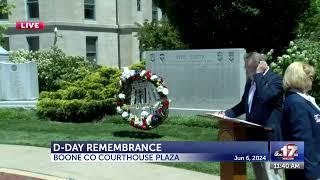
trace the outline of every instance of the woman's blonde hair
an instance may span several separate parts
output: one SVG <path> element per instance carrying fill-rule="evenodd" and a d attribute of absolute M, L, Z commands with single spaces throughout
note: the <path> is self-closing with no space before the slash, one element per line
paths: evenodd
<path fill-rule="evenodd" d="M 302 92 L 306 92 L 310 90 L 311 90 L 312 84 L 313 79 L 314 81 L 315 72 L 314 67 L 310 65 L 302 62 L 292 62 L 287 68 L 284 75 L 283 82 L 283 86 L 285 91 L 287 91 L 291 89 L 296 89 L 301 91 Z"/>

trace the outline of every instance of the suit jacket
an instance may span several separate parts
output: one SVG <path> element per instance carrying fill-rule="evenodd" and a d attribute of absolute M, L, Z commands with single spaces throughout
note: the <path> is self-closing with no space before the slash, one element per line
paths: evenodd
<path fill-rule="evenodd" d="M 260 73 L 255 74 L 253 79 L 256 84 L 256 90 L 253 99 L 250 114 L 249 111 L 248 98 L 249 94 L 249 90 L 251 86 L 251 80 L 247 80 L 242 98 L 240 102 L 232 108 L 225 112 L 226 116 L 234 118 L 239 116 L 246 113 L 246 120 L 255 123 L 259 124 L 263 126 L 272 127 L 273 131 L 266 134 L 262 133 L 261 130 L 253 129 L 249 130 L 247 136 L 251 140 L 273 140 L 271 141 L 281 140 L 281 124 L 283 104 L 283 95 L 282 78 L 278 75 L 274 73 L 270 70 L 264 75 Z"/>
<path fill-rule="evenodd" d="M 318 108 L 313 105 L 310 101 L 308 101 L 296 93 L 290 91 L 284 102 L 283 121 L 283 136 L 284 140 L 289 141 L 304 141 L 305 170 L 296 170 L 286 171 L 287 179 L 315 179 L 320 178 L 320 112 Z"/>

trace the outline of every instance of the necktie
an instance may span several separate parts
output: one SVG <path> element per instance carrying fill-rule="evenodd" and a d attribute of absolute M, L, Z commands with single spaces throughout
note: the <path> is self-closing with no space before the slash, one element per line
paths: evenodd
<path fill-rule="evenodd" d="M 249 110 L 249 114 L 251 112 L 251 108 L 254 95 L 256 89 L 256 85 L 254 81 L 253 82 L 252 80 L 251 85 L 249 92 L 248 102 Z"/>

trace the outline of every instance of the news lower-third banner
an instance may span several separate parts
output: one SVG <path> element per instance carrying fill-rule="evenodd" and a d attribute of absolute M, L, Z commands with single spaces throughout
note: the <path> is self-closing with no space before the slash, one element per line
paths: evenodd
<path fill-rule="evenodd" d="M 54 162 L 263 162 L 272 161 L 280 163 L 283 162 L 303 162 L 304 158 L 304 146 L 303 142 L 275 142 L 253 141 L 236 141 L 214 142 L 172 142 L 145 142 L 141 141 L 137 142 L 132 142 L 98 141 L 56 141 L 51 143 L 51 160 Z"/>

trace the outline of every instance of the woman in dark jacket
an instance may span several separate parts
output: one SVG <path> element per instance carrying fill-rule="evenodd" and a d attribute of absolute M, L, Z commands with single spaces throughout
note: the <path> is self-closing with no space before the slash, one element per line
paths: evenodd
<path fill-rule="evenodd" d="M 312 87 L 312 83 L 314 78 L 315 72 L 313 67 L 302 62 L 294 62 L 288 66 L 285 72 L 283 83 L 284 88 L 287 94 L 284 104 L 283 125 L 282 124 L 283 132 L 283 137 L 285 141 L 304 141 L 304 156 L 305 158 L 303 170 L 286 170 L 285 172 L 287 180 L 302 180 L 306 179 L 309 180 L 320 179 L 320 110 L 313 97 L 308 94 Z"/>

